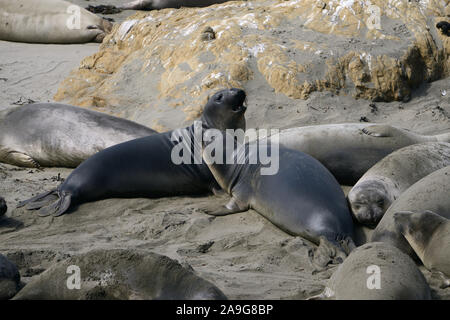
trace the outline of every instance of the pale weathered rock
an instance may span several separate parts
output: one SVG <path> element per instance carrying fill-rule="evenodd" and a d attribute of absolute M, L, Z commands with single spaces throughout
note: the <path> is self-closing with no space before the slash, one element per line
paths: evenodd
<path fill-rule="evenodd" d="M 114 28 L 112 34 L 106 37 L 98 53 L 84 59 L 79 69 L 74 71 L 60 86 L 55 99 L 73 104 L 95 108 L 144 123 L 158 130 L 164 130 L 177 127 L 198 117 L 209 93 L 221 87 L 240 87 L 246 89 L 250 99 L 262 90 L 273 91 L 273 95 L 282 94 L 291 99 L 306 99 L 313 91 L 329 91 L 366 99 L 388 101 L 409 99 L 413 89 L 422 83 L 447 77 L 450 72 L 450 38 L 440 33 L 435 26 L 448 12 L 447 1 L 431 0 L 418 2 L 405 0 L 331 0 L 261 1 L 235 1 L 204 8 L 168 9 L 138 13 Z"/>

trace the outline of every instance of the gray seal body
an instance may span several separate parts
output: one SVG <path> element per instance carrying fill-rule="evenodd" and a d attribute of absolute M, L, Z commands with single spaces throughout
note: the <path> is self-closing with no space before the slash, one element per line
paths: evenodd
<path fill-rule="evenodd" d="M 450 185 L 450 165 L 428 175 L 414 184 L 403 193 L 388 209 L 372 234 L 371 241 L 379 241 L 386 242 L 398 248 L 414 257 L 414 251 L 396 226 L 394 218 L 394 214 L 398 212 L 424 212 L 428 210 L 440 215 L 450 220 L 450 199 L 449 195 Z"/>
<path fill-rule="evenodd" d="M 107 33 L 111 31 L 112 25 L 110 22 L 72 3 L 61 0 L 0 0 L 0 39 L 10 41 L 36 43 L 59 43 L 63 44 L 72 43 L 101 42 Z"/>
<path fill-rule="evenodd" d="M 389 154 L 396 150 L 416 143 L 437 141 L 450 142 L 450 133 L 432 136 L 420 135 L 407 130 L 383 124 L 346 123 L 342 124 L 321 125 L 301 127 L 283 130 L 275 136 L 283 146 L 307 153 L 324 164 L 342 185 L 353 185 L 375 164 Z"/>
<path fill-rule="evenodd" d="M 19 207 L 26 205 L 26 209 L 39 209 L 37 214 L 44 216 L 52 214 L 56 216 L 62 215 L 70 208 L 83 203 L 109 198 L 127 198 L 144 197 L 151 198 L 168 196 L 205 194 L 219 188 L 206 164 L 201 161 L 197 163 L 176 163 L 173 158 L 173 150 L 181 143 L 189 140 L 189 148 L 197 143 L 193 125 L 186 128 L 152 135 L 119 144 L 105 149 L 97 153 L 85 161 L 72 172 L 64 182 L 55 189 L 36 196 L 18 204 Z M 218 92 L 209 99 L 202 116 L 202 123 L 208 127 L 231 128 L 245 128 L 245 119 L 239 113 L 239 119 L 225 123 L 223 114 L 243 105 L 245 98 L 245 92 L 238 89 L 226 89 Z M 182 134 L 178 135 L 173 134 L 181 130 Z M 180 139 L 183 134 L 186 139 Z"/>
<path fill-rule="evenodd" d="M 118 7 L 119 9 L 126 10 L 157 10 L 167 8 L 195 7 L 204 7 L 209 6 L 214 4 L 218 4 L 226 2 L 231 0 L 136 0 L 124 4 Z"/>
<path fill-rule="evenodd" d="M 128 120 L 74 106 L 55 103 L 36 103 L 2 111 L 0 117 L 0 162 L 27 167 L 75 167 L 88 158 L 99 151 L 111 146 L 127 141 L 154 134 L 154 130 Z"/>
<path fill-rule="evenodd" d="M 349 192 L 348 198 L 353 214 L 360 223 L 368 226 L 375 227 L 391 204 L 407 189 L 416 182 L 435 171 L 450 165 L 450 143 L 438 142 L 429 142 L 427 143 L 415 144 L 398 150 L 388 155 L 366 172 L 363 176 Z"/>

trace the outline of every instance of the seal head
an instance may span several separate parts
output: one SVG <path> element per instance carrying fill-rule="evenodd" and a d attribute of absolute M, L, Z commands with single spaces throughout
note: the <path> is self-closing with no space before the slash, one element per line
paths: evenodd
<path fill-rule="evenodd" d="M 348 199 L 351 209 L 356 220 L 362 224 L 372 228 L 376 227 L 376 226 L 383 216 L 385 212 L 390 205 L 392 201 L 383 183 L 376 180 L 368 180 L 363 182 L 349 192 Z"/>

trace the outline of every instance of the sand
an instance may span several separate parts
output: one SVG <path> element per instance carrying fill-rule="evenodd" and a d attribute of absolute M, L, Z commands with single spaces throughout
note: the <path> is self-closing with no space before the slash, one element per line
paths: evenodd
<path fill-rule="evenodd" d="M 226 199 L 226 196 L 179 197 L 156 199 L 111 199 L 82 205 L 70 214 L 55 218 L 51 217 L 42 218 L 22 209 L 14 209 L 17 203 L 38 193 L 56 187 L 72 170 L 61 168 L 47 168 L 42 171 L 0 164 L 0 195 L 6 199 L 9 208 L 5 218 L 0 220 L 0 251 L 17 264 L 25 283 L 57 261 L 67 256 L 102 248 L 135 248 L 163 254 L 193 268 L 198 275 L 215 284 L 231 299 L 303 299 L 316 294 L 323 290 L 336 265 L 322 272 L 315 272 L 308 257 L 315 245 L 298 237 L 292 237 L 277 228 L 253 210 L 228 216 L 214 218 L 201 211 Z M 335 96 L 329 93 L 315 93 L 307 100 L 298 100 L 299 117 L 286 119 L 282 111 L 270 113 L 278 127 L 301 125 L 307 122 L 311 124 L 356 121 L 364 117 L 373 122 L 386 122 L 408 128 L 421 133 L 438 133 L 450 130 L 450 86 L 447 78 L 423 86 L 417 90 L 409 102 L 376 103 L 377 110 L 373 111 L 367 100 L 356 100 L 347 96 Z M 0 110 L 29 101 L 51 101 L 60 82 L 77 66 L 83 58 L 96 52 L 100 44 L 93 43 L 78 45 L 47 45 L 16 43 L 0 41 Z M 433 288 L 433 297 L 437 299 L 450 299 L 450 288 L 439 290 L 439 284 L 429 272 L 421 268 Z M 90 1 L 78 0 L 73 2 L 85 6 L 89 4 L 116 3 L 121 1 Z M 249 108 L 255 108 L 264 102 L 264 90 L 257 101 L 248 101 Z M 124 12 L 119 15 L 110 16 L 119 21 L 134 12 Z"/>

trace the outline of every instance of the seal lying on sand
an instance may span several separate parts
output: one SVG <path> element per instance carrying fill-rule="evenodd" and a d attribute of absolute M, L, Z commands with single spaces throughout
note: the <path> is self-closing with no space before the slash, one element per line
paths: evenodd
<path fill-rule="evenodd" d="M 6 202 L 3 197 L 0 197 L 0 217 L 4 215 L 7 211 L 7 206 Z"/>
<path fill-rule="evenodd" d="M 197 276 L 192 272 L 184 268 L 177 262 L 164 256 L 153 253 L 144 253 L 133 250 L 95 250 L 87 253 L 64 260 L 51 267 L 29 283 L 15 296 L 14 300 L 44 299 L 49 300 L 84 300 L 121 299 L 146 300 L 150 299 L 181 300 L 225 300 L 226 296 L 215 286 L 209 282 Z M 68 288 L 76 282 L 69 279 L 79 270 L 80 282 L 78 288 Z M 69 269 L 74 266 L 80 269 Z"/>
<path fill-rule="evenodd" d="M 376 243 L 368 243 L 355 249 L 338 268 L 331 277 L 325 290 L 322 294 L 309 298 L 311 299 L 330 298 L 340 300 L 431 300 L 431 294 L 430 289 L 423 275 L 415 264 L 413 260 L 396 248 L 384 243 L 374 242 Z"/>
<path fill-rule="evenodd" d="M 0 255 L 0 300 L 6 300 L 12 298 L 18 291 L 20 287 L 20 275 L 18 270 L 15 264 L 14 264 L 1 254 Z"/>
<path fill-rule="evenodd" d="M 74 106 L 54 103 L 35 103 L 11 109 L 0 112 L 0 162 L 26 167 L 76 167 L 83 161 L 99 151 L 119 143 L 153 134 L 156 131 L 128 120 Z"/>
<path fill-rule="evenodd" d="M 412 144 L 437 141 L 450 142 L 450 133 L 431 136 L 420 135 L 406 130 L 383 124 L 370 124 L 348 123 L 344 124 L 323 125 L 300 127 L 283 130 L 277 134 L 280 144 L 286 147 L 307 153 L 315 158 L 328 168 L 340 183 L 344 185 L 353 185 L 374 165 L 384 157 L 396 150 Z"/>
<path fill-rule="evenodd" d="M 439 271 L 450 277 L 450 220 L 430 211 L 420 212 L 398 212 L 394 214 L 395 223 L 398 229 L 406 239 L 427 269 L 435 271 Z"/>
<path fill-rule="evenodd" d="M 347 254 L 354 247 L 353 240 L 353 223 L 344 193 L 333 175 L 317 160 L 302 152 L 289 149 L 273 144 L 255 146 L 251 143 L 246 144 L 236 141 L 237 145 L 233 150 L 233 145 L 228 143 L 234 139 L 229 133 L 208 130 L 205 134 L 205 140 L 203 157 L 219 185 L 233 197 L 222 209 L 208 213 L 215 216 L 220 216 L 245 211 L 251 208 L 255 210 L 274 224 L 289 234 L 301 236 L 317 244 L 324 238 Z M 260 157 L 261 152 L 273 155 L 278 164 L 272 168 L 273 172 L 268 171 Z M 207 151 L 218 142 L 227 147 L 223 150 L 223 158 L 215 160 L 217 154 Z M 210 144 L 206 140 L 213 140 Z M 260 149 L 267 148 L 266 152 Z M 327 260 L 322 266 L 327 265 Z"/>
<path fill-rule="evenodd" d="M 86 10 L 69 2 L 61 0 L 0 0 L 0 40 L 35 43 L 70 43 L 101 42 L 107 33 L 111 32 L 112 24 L 108 21 Z"/>
<path fill-rule="evenodd" d="M 20 203 L 19 207 L 27 204 L 27 209 L 40 209 L 37 214 L 44 216 L 52 214 L 58 216 L 66 212 L 69 207 L 86 202 L 109 198 L 123 198 L 146 197 L 151 198 L 167 196 L 203 194 L 219 188 L 206 164 L 201 161 L 201 155 L 198 163 L 194 160 L 192 164 L 175 163 L 172 154 L 182 143 L 188 143 L 189 150 L 199 144 L 193 125 L 186 128 L 153 135 L 119 144 L 101 151 L 89 158 L 74 170 L 64 182 L 55 189 L 42 194 Z M 208 127 L 226 129 L 245 128 L 244 108 L 245 92 L 239 89 L 226 89 L 218 92 L 211 97 L 205 107 L 202 117 L 202 122 Z M 231 118 L 226 114 L 232 114 Z"/>
<path fill-rule="evenodd" d="M 379 241 L 386 242 L 395 246 L 404 252 L 414 256 L 414 252 L 411 247 L 403 236 L 398 230 L 393 217 L 396 212 L 407 212 L 418 211 L 416 212 L 432 211 L 450 220 L 450 199 L 449 195 L 450 183 L 450 165 L 428 175 L 414 184 L 403 193 L 400 198 L 393 203 L 386 212 L 371 237 L 371 242 Z"/>
<path fill-rule="evenodd" d="M 129 2 L 122 5 L 116 7 L 110 6 L 114 8 L 109 8 L 111 13 L 116 8 L 122 10 L 157 10 L 167 8 L 195 7 L 204 7 L 212 5 L 226 2 L 231 0 L 137 0 L 135 1 Z M 89 10 L 93 12 L 97 12 L 97 10 L 101 10 L 106 6 L 101 5 L 99 6 L 90 6 Z"/>
<path fill-rule="evenodd" d="M 441 142 L 428 142 L 430 143 L 415 144 L 398 150 L 385 157 L 368 171 L 364 175 L 350 191 L 348 195 L 348 199 L 353 213 L 357 220 L 361 223 L 368 226 L 375 227 L 391 204 L 408 188 L 413 184 L 429 174 L 442 168 L 450 165 L 450 144 Z"/>

